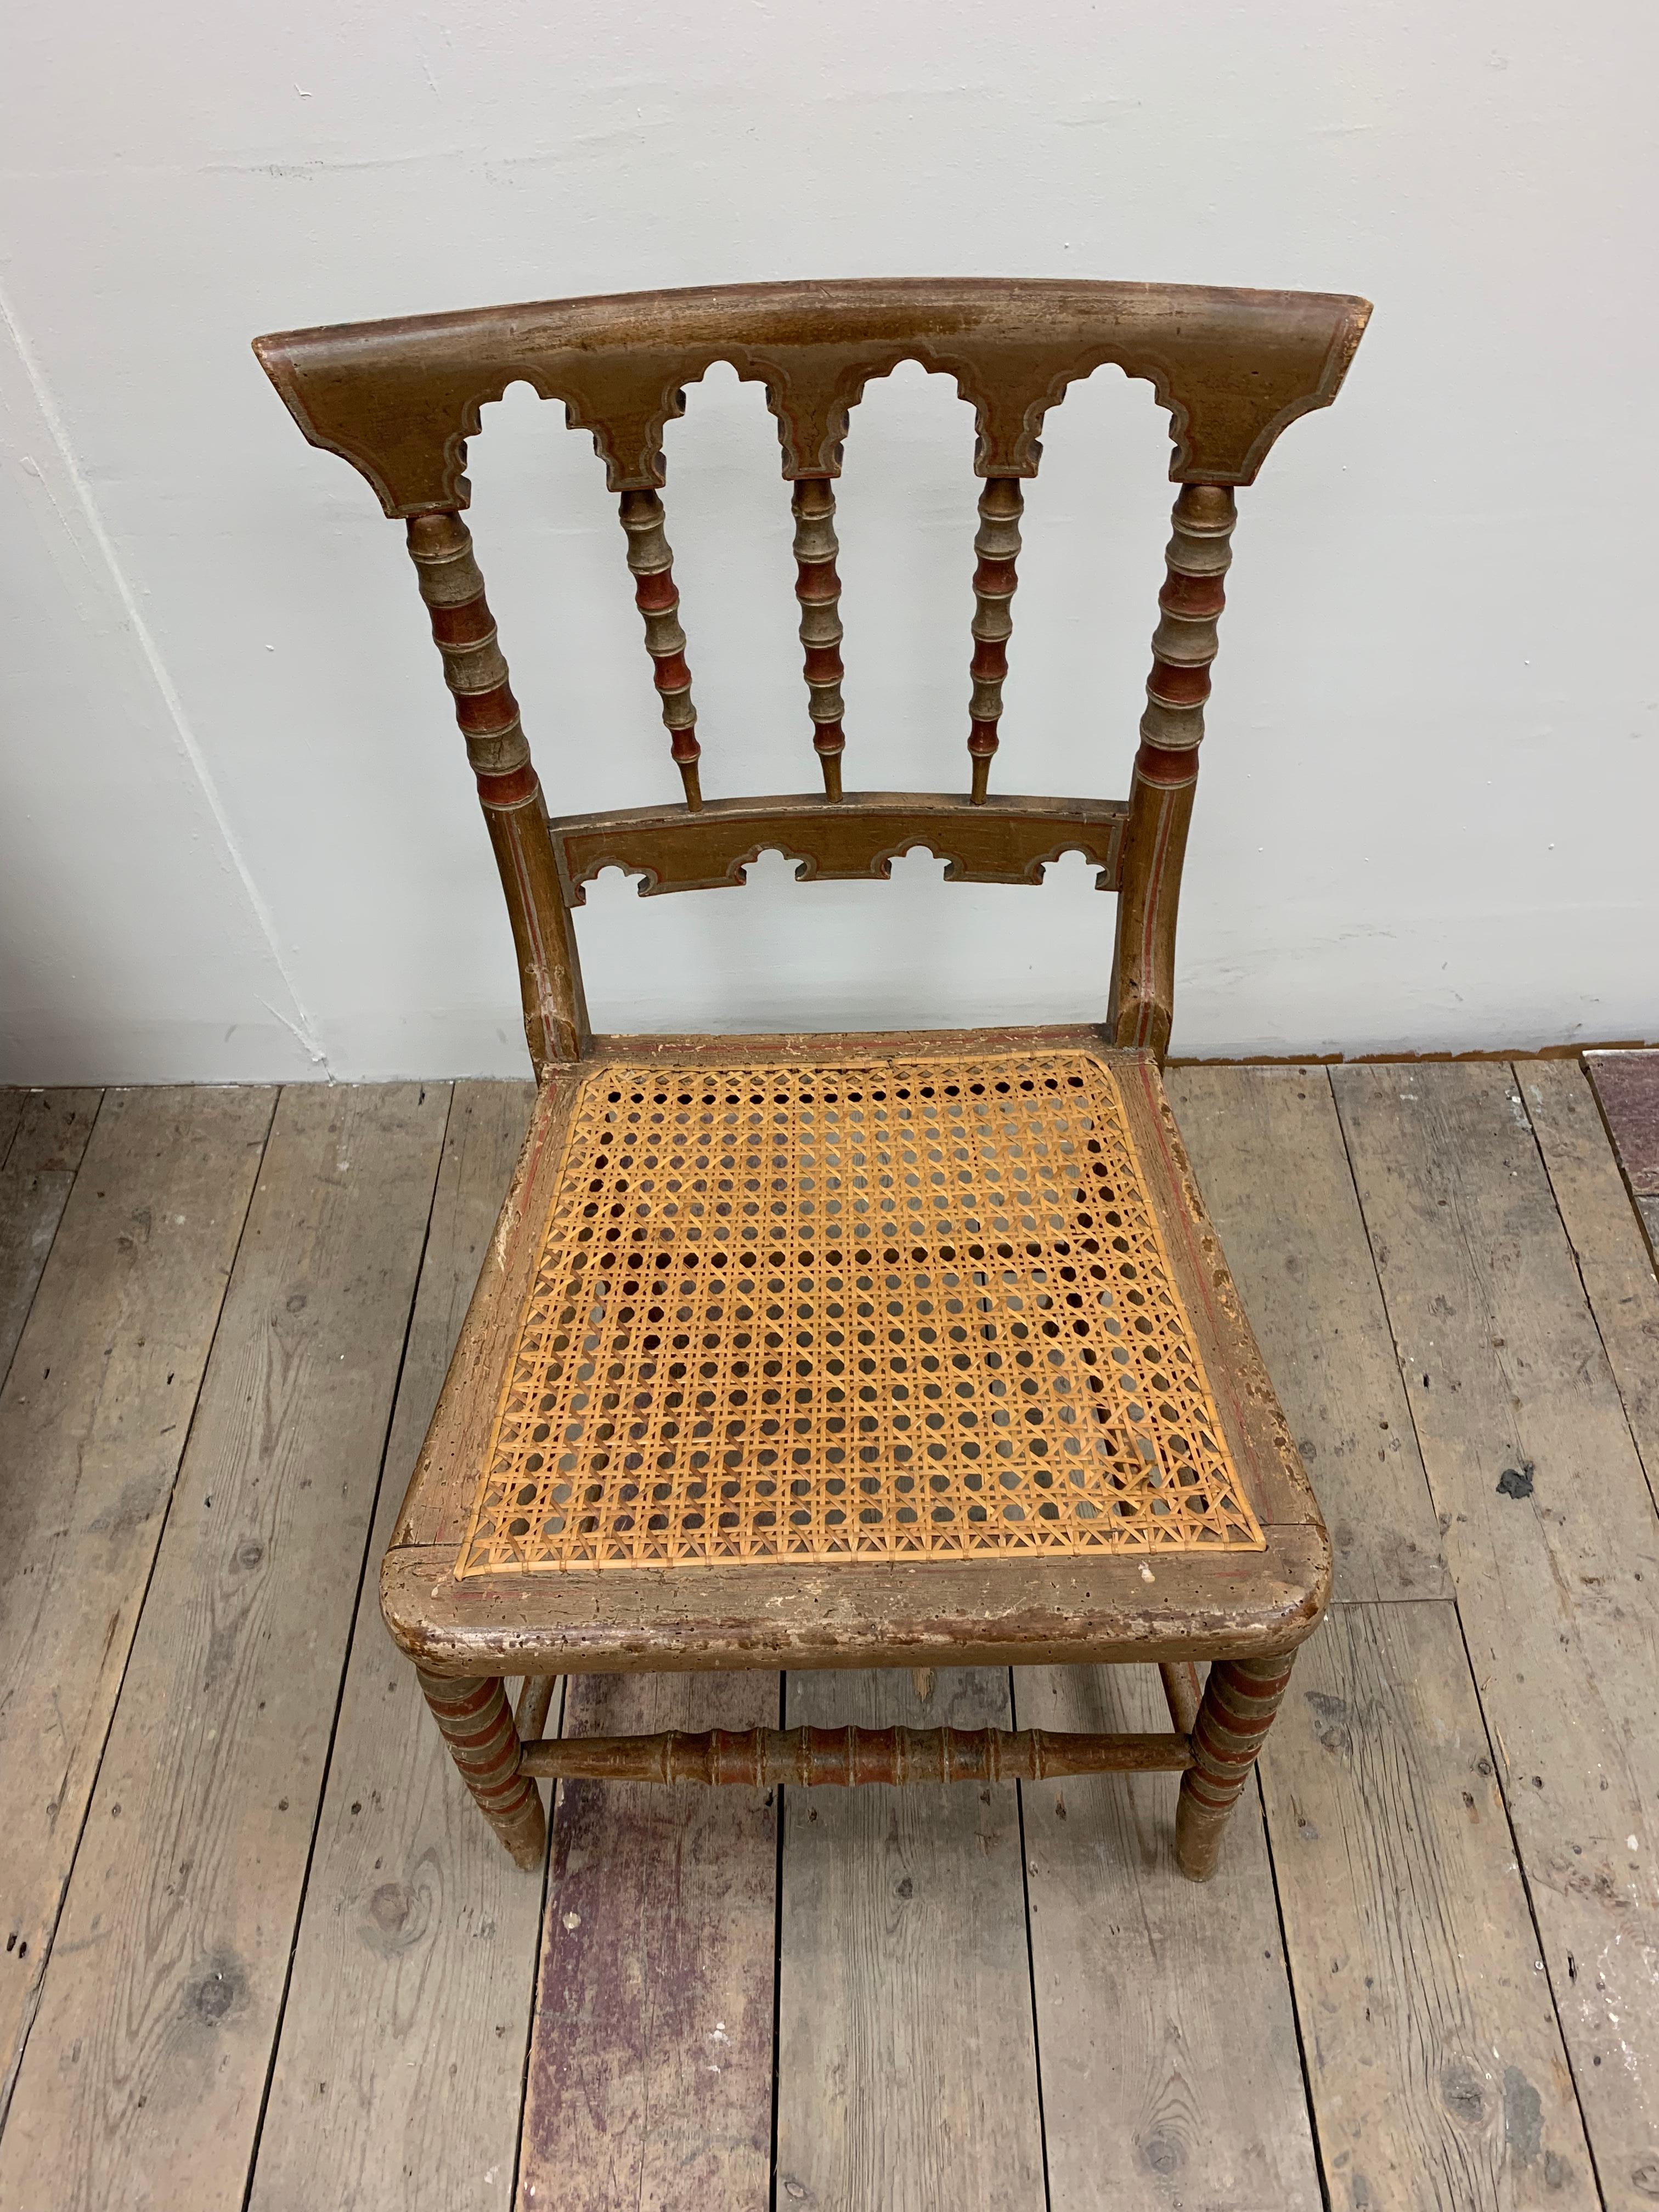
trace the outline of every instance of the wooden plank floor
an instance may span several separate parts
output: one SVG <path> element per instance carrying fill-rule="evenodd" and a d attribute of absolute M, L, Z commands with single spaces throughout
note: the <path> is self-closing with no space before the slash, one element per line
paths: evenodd
<path fill-rule="evenodd" d="M 506 1083 L 234 1091 L 0 1092 L 0 1753 L 10 1818 L 0 1896 L 0 2212 L 163 2203 L 180 2212 L 692 2211 L 1301 2212 L 1652 2212 L 1659 2187 L 1659 1291 L 1638 1208 L 1653 1176 L 1636 1139 L 1615 1156 L 1619 1079 L 1552 1062 L 1172 1072 L 1170 1086 L 1196 1168 L 1333 1530 L 1337 1586 L 1208 1889 L 1174 1872 L 1172 1776 L 1102 1778 L 1010 1790 L 684 1793 L 573 1785 L 557 1802 L 544 1875 L 518 1874 L 469 1806 L 379 1621 L 373 1570 L 431 1410 L 528 1107 Z M 1077 1669 L 573 1683 L 565 1729 L 922 1719 L 1106 1729 L 1158 1725 L 1154 1674 Z"/>

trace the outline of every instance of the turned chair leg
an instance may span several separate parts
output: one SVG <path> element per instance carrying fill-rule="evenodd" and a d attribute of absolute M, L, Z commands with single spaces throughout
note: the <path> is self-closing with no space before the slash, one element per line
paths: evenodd
<path fill-rule="evenodd" d="M 1244 1788 L 1289 1681 L 1294 1653 L 1261 1659 L 1217 1662 L 1212 1666 L 1192 1735 L 1193 1764 L 1182 1775 L 1177 1805 L 1176 1856 L 1181 1871 L 1193 1881 L 1207 1881 L 1214 1873 L 1222 1838 L 1235 1804 Z"/>
<path fill-rule="evenodd" d="M 518 1865 L 527 1870 L 538 1869 L 544 1856 L 546 1838 L 545 1816 L 536 1783 L 521 1771 L 521 1741 L 500 1678 L 445 1679 L 416 1669 L 422 1689 L 457 1766 L 479 1808 Z"/>

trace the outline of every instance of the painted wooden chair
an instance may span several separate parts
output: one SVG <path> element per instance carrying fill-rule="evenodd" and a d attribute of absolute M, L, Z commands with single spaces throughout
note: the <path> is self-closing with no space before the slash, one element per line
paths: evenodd
<path fill-rule="evenodd" d="M 1335 397 L 1370 311 L 1351 296 L 1073 282 L 945 280 L 775 284 L 578 300 L 291 332 L 258 340 L 255 351 L 307 439 L 355 465 L 405 529 L 507 896 L 538 1094 L 525 1147 L 382 1572 L 383 1608 L 475 1800 L 520 1865 L 544 1850 L 538 1775 L 757 1784 L 1010 1779 L 1121 1769 L 1179 1769 L 1178 1863 L 1201 1881 L 1328 1590 L 1328 1537 L 1193 1179 L 1159 1078 L 1170 1025 L 1176 906 L 1236 502 L 1284 427 Z M 599 870 L 620 866 L 650 895 L 738 884 L 758 854 L 781 851 L 806 878 L 878 878 L 913 847 L 948 859 L 947 879 L 1030 885 L 1063 853 L 1082 852 L 1119 904 L 1104 1028 L 732 1038 L 591 1034 L 570 915 Z M 1046 410 L 1103 362 L 1151 381 L 1171 418 L 1178 496 L 1128 801 L 992 794 L 1023 501 Z M 682 792 L 674 805 L 549 819 L 466 529 L 465 441 L 514 380 L 562 401 L 606 464 Z M 965 793 L 845 792 L 834 487 L 852 405 L 904 359 L 951 377 L 976 412 L 980 508 Z M 801 641 L 821 794 L 707 800 L 662 499 L 662 428 L 715 361 L 764 384 L 793 492 Z M 543 1741 L 554 1678 L 568 1671 L 1146 1662 L 1160 1664 L 1173 1729 L 1166 1735 L 854 1728 Z"/>

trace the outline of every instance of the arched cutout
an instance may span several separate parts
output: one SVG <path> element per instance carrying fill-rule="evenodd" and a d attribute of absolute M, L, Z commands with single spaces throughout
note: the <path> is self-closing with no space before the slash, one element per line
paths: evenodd
<path fill-rule="evenodd" d="M 950 382 L 908 361 L 866 392 L 854 419 L 836 492 L 847 702 L 845 780 L 850 788 L 965 789 L 975 504 L 981 488 L 972 473 L 973 416 Z"/>
<path fill-rule="evenodd" d="M 1107 366 L 1070 386 L 1064 404 L 1048 416 L 1042 472 L 1025 489 L 1025 511 L 1002 745 L 995 767 L 1001 787 L 1103 793 L 1124 788 L 1135 748 L 1170 508 L 1165 419 L 1149 386 Z"/>

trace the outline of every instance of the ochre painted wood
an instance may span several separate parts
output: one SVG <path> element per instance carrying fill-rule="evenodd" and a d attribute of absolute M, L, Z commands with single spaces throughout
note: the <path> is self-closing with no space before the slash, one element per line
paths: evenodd
<path fill-rule="evenodd" d="M 108 1092 L 67 1202 L 0 1401 L 0 1771 L 22 1780 L 9 1794 L 5 1855 L 5 1972 L 0 1978 L 0 2068 L 9 2080 L 34 2008 L 139 1616 L 276 1100 L 269 1089 L 161 1088 Z M 46 2184 L 33 2202 L 58 2202 Z"/>
<path fill-rule="evenodd" d="M 974 542 L 977 560 L 974 578 L 975 611 L 971 629 L 975 643 L 971 663 L 972 690 L 969 745 L 971 764 L 971 801 L 977 806 L 986 803 L 990 763 L 998 748 L 1003 686 L 1007 672 L 1006 643 L 1012 629 L 1011 602 L 1017 586 L 1016 564 L 1021 544 L 1019 526 L 1023 507 L 1022 485 L 1018 477 L 996 477 L 988 482 L 978 502 L 980 527 Z"/>
<path fill-rule="evenodd" d="M 436 1176 L 448 1087 L 296 1085 L 282 1092 L 122 1686 L 0 2150 L 0 2203 L 80 2212 L 146 2201 L 202 2212 L 241 2190 L 251 2161 L 292 1949 L 380 1466 Z M 89 1641 L 94 1651 L 107 1631 L 101 1611 Z"/>
<path fill-rule="evenodd" d="M 272 334 L 254 349 L 308 441 L 347 459 L 368 478 L 391 516 L 465 506 L 465 441 L 481 428 L 481 409 L 517 380 L 564 403 L 571 426 L 591 430 L 616 492 L 662 484 L 662 428 L 684 410 L 684 390 L 719 359 L 764 386 L 780 430 L 786 477 L 837 476 L 848 412 L 867 383 L 908 358 L 952 379 L 977 416 L 977 472 L 987 477 L 1035 475 L 1043 416 L 1072 382 L 1108 362 L 1148 381 L 1171 416 L 1176 481 L 1250 483 L 1277 434 L 1298 416 L 1334 400 L 1367 321 L 1369 303 L 1345 295 L 1065 280 L 940 278 L 738 285 L 543 302 Z"/>
<path fill-rule="evenodd" d="M 466 2203 L 509 2212 L 540 1916 L 540 1893 L 499 1847 L 461 1787 L 410 1668 L 386 1641 L 373 1572 L 363 1582 L 255 2168 L 249 2212 L 368 2212 L 409 2200 L 436 2209 Z M 369 1561 L 379 1561 L 436 1398 L 528 1118 L 532 1093 L 526 1084 L 472 1081 L 456 1085 L 371 1539 Z"/>
<path fill-rule="evenodd" d="M 1224 485 L 1188 483 L 1176 501 L 1146 709 L 1141 719 L 1123 848 L 1109 1031 L 1120 1047 L 1151 1048 L 1161 1059 L 1167 1049 L 1172 1016 L 1176 914 L 1207 699 L 1235 519 L 1234 494 Z"/>
<path fill-rule="evenodd" d="M 627 538 L 627 563 L 636 580 L 635 602 L 644 621 L 645 638 L 665 727 L 670 732 L 672 756 L 681 776 L 686 806 L 695 811 L 702 805 L 698 766 L 701 747 L 695 733 L 696 714 L 691 697 L 691 680 L 685 658 L 686 637 L 678 620 L 679 596 L 673 577 L 672 550 L 666 538 L 662 501 L 654 490 L 623 490 L 620 502 L 620 519 Z"/>
<path fill-rule="evenodd" d="M 1502 1064 L 1336 1068 L 1333 1080 L 1452 1573 L 1469 1651 L 1606 2203 L 1621 2212 L 1646 2212 L 1659 2172 L 1659 2021 L 1649 1961 L 1659 1954 L 1659 1732 L 1653 1725 L 1653 1685 L 1659 1677 L 1659 1522 L 1518 1089 Z"/>
<path fill-rule="evenodd" d="M 793 549 L 797 567 L 796 596 L 801 609 L 799 632 L 815 750 L 818 754 L 827 799 L 837 802 L 842 796 L 842 757 L 845 745 L 842 685 L 844 672 L 839 649 L 844 636 L 839 612 L 841 586 L 836 567 L 839 547 L 834 527 L 835 493 L 828 478 L 805 477 L 796 482 L 791 502 L 795 522 Z"/>
<path fill-rule="evenodd" d="M 979 806 L 964 797 L 901 793 L 860 793 L 836 799 L 809 795 L 708 802 L 694 816 L 679 808 L 635 810 L 556 819 L 550 826 L 571 905 L 584 903 L 584 885 L 608 866 L 642 876 L 639 896 L 741 885 L 749 864 L 769 849 L 797 861 L 799 881 L 888 879 L 893 859 L 921 848 L 947 861 L 945 881 L 1039 884 L 1048 864 L 1073 851 L 1097 866 L 1097 888 L 1115 889 L 1125 807 L 1117 802 L 1001 797 Z"/>
<path fill-rule="evenodd" d="M 0 1110 L 0 1386 L 3 1384 L 103 1096 L 96 1089 L 53 1089 L 10 1094 L 16 1103 L 15 1118 Z"/>
<path fill-rule="evenodd" d="M 1191 1759 L 1182 1777 L 1177 1808 L 1176 1854 L 1182 1872 L 1194 1881 L 1207 1881 L 1214 1873 L 1220 1840 L 1238 1796 L 1249 1784 L 1251 1771 L 1289 1682 L 1293 1654 L 1283 1654 L 1271 1659 L 1217 1662 L 1210 1668 L 1191 1739 Z"/>
<path fill-rule="evenodd" d="M 548 1778 L 584 1777 L 659 1784 L 766 1787 L 843 1787 L 928 1783 L 979 1784 L 1106 1771 L 1182 1771 L 1193 1762 L 1184 1735 L 1134 1733 L 1060 1735 L 1037 1730 L 836 1727 L 591 1737 L 524 1745 L 520 1761 L 524 1772 Z"/>
<path fill-rule="evenodd" d="M 1190 1735 L 1196 1721 L 1202 1690 L 1202 1680 L 1196 1665 L 1189 1661 L 1165 1662 L 1159 1667 L 1161 1684 L 1173 1726 L 1180 1735 Z"/>
<path fill-rule="evenodd" d="M 703 1568 L 690 1577 L 650 1571 L 456 1578 L 456 1542 L 391 1548 L 382 1570 L 382 1602 L 394 1639 L 434 1672 L 461 1674 L 489 1664 L 506 1677 L 553 1662 L 572 1673 L 787 1666 L 792 1668 L 1150 1662 L 1294 1649 L 1313 1629 L 1326 1602 L 1329 1548 L 1322 1529 L 1291 1525 L 1271 1528 L 1265 1553 L 1168 1556 L 1146 1570 L 1127 1558 L 979 1562 Z"/>
<path fill-rule="evenodd" d="M 1304 2038 L 1309 2087 L 1334 2203 L 1458 2208 L 1458 2212 L 1595 2212 L 1599 2199 L 1547 1980 L 1537 1969 L 1537 1940 L 1453 1607 L 1433 1601 L 1340 1606 L 1298 1660 L 1294 1684 L 1260 1764 L 1297 2002 L 1316 2030 Z"/>
<path fill-rule="evenodd" d="M 510 916 L 520 972 L 526 1039 L 538 1079 L 550 1064 L 577 1058 L 586 1038 L 587 1021 L 578 960 L 549 839 L 545 808 L 466 526 L 455 514 L 417 516 L 408 526 L 408 543 L 475 776 Z"/>
<path fill-rule="evenodd" d="M 618 2208 L 656 2208 L 656 2212 L 769 2212 L 779 1793 L 757 1790 L 669 1792 L 644 1786 L 575 1782 L 562 1785 L 553 1815 L 548 1901 L 526 2085 L 518 2202 L 522 2212 L 618 2212 Z M 573 1680 L 564 1731 L 746 1729 L 777 1719 L 780 1683 L 773 1674 Z"/>
<path fill-rule="evenodd" d="M 1149 1774 L 1022 1785 L 1023 1830 L 1049 2207 L 1060 2212 L 1170 2212 L 1182 2206 L 1320 2212 L 1322 2201 L 1269 1856 L 1254 1791 L 1238 1807 L 1214 1882 L 1200 1889 L 1175 1876 L 1176 1778 Z M 1158 1682 L 1150 1667 L 1019 1669 L 1014 1676 L 1015 1708 L 1021 1724 L 1086 1731 L 1156 1728 L 1163 1716 Z"/>
<path fill-rule="evenodd" d="M 511 1707 L 499 1678 L 447 1680 L 421 1672 L 419 1679 L 428 1707 L 462 1778 L 483 1814 L 520 1868 L 533 1871 L 540 1867 L 547 1844 L 544 1812 L 535 1784 L 526 1771 Z"/>
<path fill-rule="evenodd" d="M 1163 1079 L 1274 1384 L 1331 1529 L 1335 1601 L 1449 1596 L 1438 1528 L 1325 1068 L 1168 1068 Z"/>
<path fill-rule="evenodd" d="M 926 1786 L 844 1792 L 782 1790 L 785 1826 L 780 1925 L 776 2204 L 815 2207 L 972 2208 L 974 2212 L 1036 2212 L 1045 2203 L 1018 1798 L 1012 1790 Z M 1005 1726 L 1012 1719 L 1007 1673 L 941 1668 L 924 1705 L 908 1673 L 788 1677 L 787 1719 L 793 1724 Z"/>

